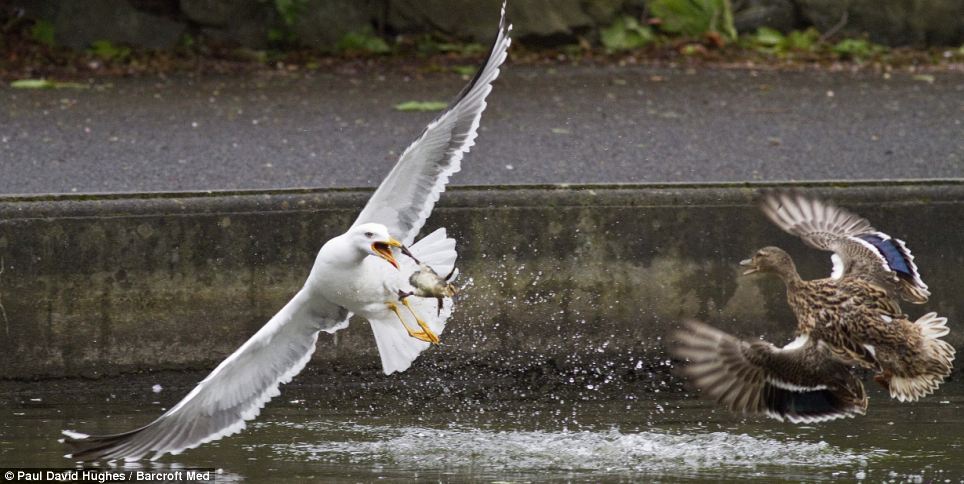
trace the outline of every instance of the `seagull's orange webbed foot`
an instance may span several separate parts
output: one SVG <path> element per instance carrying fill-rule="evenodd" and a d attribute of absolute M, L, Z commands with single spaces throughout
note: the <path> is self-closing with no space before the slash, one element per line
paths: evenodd
<path fill-rule="evenodd" d="M 423 331 L 416 331 L 409 326 L 404 320 L 396 304 L 392 302 L 386 303 L 387 307 L 394 312 L 403 326 L 406 330 L 409 336 L 422 341 L 437 345 L 440 341 L 437 335 L 419 318 L 415 314 L 405 299 L 402 299 L 403 304 L 409 308 L 419 325 Z"/>
<path fill-rule="evenodd" d="M 425 335 L 430 343 L 437 345 L 440 343 L 440 339 L 432 330 L 425 321 L 421 319 L 411 306 L 406 298 L 402 298 L 401 301 L 409 310 L 422 330 L 419 334 Z"/>

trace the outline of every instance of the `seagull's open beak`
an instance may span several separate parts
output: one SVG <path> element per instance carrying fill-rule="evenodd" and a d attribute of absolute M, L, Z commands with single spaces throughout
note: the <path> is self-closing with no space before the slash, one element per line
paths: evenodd
<path fill-rule="evenodd" d="M 372 246 L 372 250 L 381 257 L 390 263 L 397 269 L 399 269 L 399 265 L 392 252 L 391 247 L 404 247 L 402 243 L 391 237 L 386 241 L 373 242 Z"/>
<path fill-rule="evenodd" d="M 740 266 L 750 266 L 747 270 L 743 272 L 743 275 L 748 275 L 756 272 L 760 269 L 754 265 L 752 259 L 745 259 L 740 262 Z"/>

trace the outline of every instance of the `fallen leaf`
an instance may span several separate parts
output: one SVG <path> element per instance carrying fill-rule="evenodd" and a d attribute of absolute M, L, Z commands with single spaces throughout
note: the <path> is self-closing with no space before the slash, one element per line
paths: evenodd
<path fill-rule="evenodd" d="M 90 87 L 85 84 L 70 82 L 65 82 L 53 81 L 45 79 L 22 79 L 20 80 L 13 81 L 9 84 L 12 88 L 21 89 L 61 89 L 65 88 L 80 89 L 86 89 Z"/>
<path fill-rule="evenodd" d="M 395 105 L 393 109 L 400 111 L 439 111 L 444 109 L 449 105 L 445 102 L 437 101 L 407 101 Z"/>

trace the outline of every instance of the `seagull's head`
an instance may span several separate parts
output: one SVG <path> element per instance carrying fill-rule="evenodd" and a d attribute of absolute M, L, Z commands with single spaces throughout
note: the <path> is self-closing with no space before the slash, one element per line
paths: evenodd
<path fill-rule="evenodd" d="M 759 249 L 751 258 L 740 261 L 740 265 L 747 268 L 742 275 L 747 275 L 759 272 L 775 272 L 781 275 L 794 266 L 792 259 L 785 251 L 777 247 L 770 246 Z"/>
<path fill-rule="evenodd" d="M 349 235 L 352 242 L 360 251 L 384 259 L 398 269 L 399 265 L 394 256 L 392 250 L 393 247 L 405 248 L 402 243 L 390 236 L 387 227 L 381 224 L 375 223 L 366 223 L 354 227 L 350 230 Z"/>

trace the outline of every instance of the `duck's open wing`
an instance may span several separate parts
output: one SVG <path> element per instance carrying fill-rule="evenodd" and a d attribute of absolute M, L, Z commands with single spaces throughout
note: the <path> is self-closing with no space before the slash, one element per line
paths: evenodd
<path fill-rule="evenodd" d="M 832 277 L 839 278 L 845 275 L 855 275 L 893 286 L 902 299 L 918 304 L 926 302 L 930 294 L 927 286 L 922 280 L 913 256 L 904 242 L 874 229 L 867 220 L 831 204 L 793 192 L 775 192 L 767 194 L 762 200 L 761 208 L 768 218 L 788 233 L 798 236 L 810 247 L 833 252 L 834 268 Z"/>
<path fill-rule="evenodd" d="M 241 431 L 249 420 L 257 416 L 266 402 L 279 394 L 279 385 L 288 382 L 303 369 L 314 351 L 319 331 L 333 332 L 344 327 L 351 313 L 303 289 L 264 326 L 218 366 L 181 401 L 153 422 L 136 430 L 118 434 L 97 436 L 66 430 L 63 441 L 72 451 L 64 457 L 83 461 L 124 459 L 128 461 L 138 460 L 152 452 L 152 461 L 167 453 L 175 454 Z"/>
<path fill-rule="evenodd" d="M 482 113 L 486 107 L 486 98 L 492 88 L 491 84 L 498 76 L 511 42 L 508 34 L 511 29 L 505 22 L 505 5 L 503 4 L 498 33 L 485 63 L 470 82 L 447 109 L 428 125 L 420 137 L 406 149 L 393 169 L 377 189 L 356 220 L 354 225 L 373 222 L 387 226 L 391 234 L 407 245 L 411 244 L 433 209 L 450 176 L 460 170 L 461 157 L 473 147 Z"/>
<path fill-rule="evenodd" d="M 802 336 L 782 349 L 764 341 L 746 342 L 703 323 L 687 322 L 684 330 L 676 333 L 675 344 L 670 350 L 678 358 L 688 360 L 679 371 L 708 398 L 735 412 L 768 415 L 779 420 L 788 420 L 794 423 L 818 422 L 862 414 L 866 411 L 867 400 L 862 383 L 852 374 L 849 365 L 835 358 L 823 343 Z"/>

